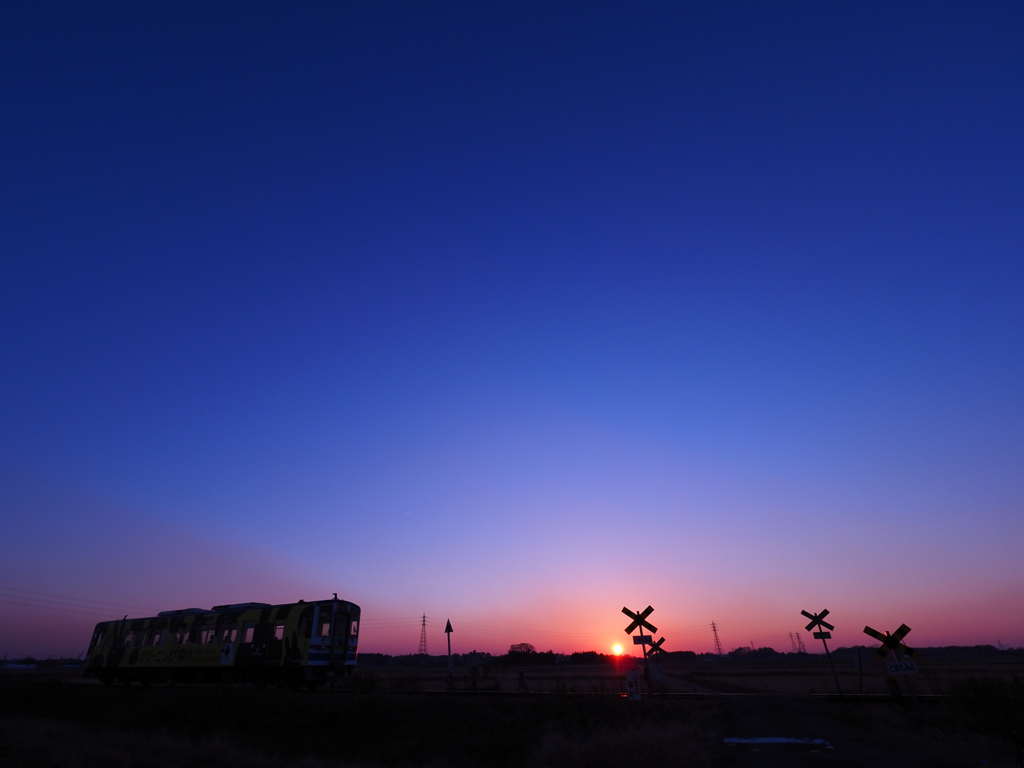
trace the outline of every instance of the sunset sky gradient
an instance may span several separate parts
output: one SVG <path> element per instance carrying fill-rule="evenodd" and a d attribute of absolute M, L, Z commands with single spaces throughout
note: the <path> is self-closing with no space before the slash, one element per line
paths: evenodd
<path fill-rule="evenodd" d="M 713 650 L 712 620 L 727 650 L 752 643 L 786 652 L 807 611 L 831 610 L 836 646 L 871 642 L 860 630 L 910 625 L 912 645 L 1024 643 L 1024 9 L 1020 3 L 384 3 L 11 3 L 0 12 L 0 355 L 0 656 L 80 654 L 96 621 L 227 602 L 291 602 L 339 595 L 363 606 L 362 651 L 415 653 L 425 612 L 430 652 L 443 653 L 445 619 L 453 622 L 452 650 L 502 653 L 519 641 L 554 651 L 611 650 L 628 622 L 620 608 L 648 606 L 668 650 Z"/>

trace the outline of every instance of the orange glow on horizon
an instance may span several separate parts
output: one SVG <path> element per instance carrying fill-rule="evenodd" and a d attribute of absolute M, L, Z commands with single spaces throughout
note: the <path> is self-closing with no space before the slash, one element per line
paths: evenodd
<path fill-rule="evenodd" d="M 614 644 L 612 647 L 613 654 L 617 656 L 621 655 L 623 652 L 623 646 L 620 644 Z"/>

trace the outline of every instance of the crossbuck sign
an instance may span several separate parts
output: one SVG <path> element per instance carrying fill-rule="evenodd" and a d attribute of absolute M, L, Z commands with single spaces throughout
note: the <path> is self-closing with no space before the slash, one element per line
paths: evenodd
<path fill-rule="evenodd" d="M 816 626 L 820 628 L 820 631 L 814 632 L 812 636 L 816 639 L 826 640 L 831 638 L 831 630 L 834 630 L 834 626 L 824 621 L 824 618 L 829 614 L 829 610 L 825 609 L 818 614 L 813 614 L 806 611 L 801 611 L 802 615 L 812 620 L 806 626 L 806 631 L 812 631 Z"/>
<path fill-rule="evenodd" d="M 645 620 L 653 612 L 654 608 L 650 605 L 641 612 L 635 613 L 623 606 L 622 612 L 633 620 L 625 630 L 625 634 L 631 634 L 639 627 L 643 635 L 643 629 L 647 629 L 652 635 L 657 632 L 657 628 Z"/>
<path fill-rule="evenodd" d="M 823 619 L 829 614 L 829 610 L 823 609 L 820 613 L 816 614 L 805 611 L 801 611 L 802 615 L 811 620 L 805 627 L 806 631 L 813 631 L 817 626 L 818 630 L 813 632 L 813 637 L 822 641 L 826 655 L 833 673 L 838 693 L 842 696 L 842 691 L 840 686 L 838 677 L 833 664 L 826 641 L 831 638 L 831 631 L 834 630 L 834 626 Z"/>
<path fill-rule="evenodd" d="M 664 642 L 664 637 L 655 641 L 654 636 L 658 629 L 647 620 L 654 609 L 649 605 L 645 610 L 635 612 L 623 606 L 622 612 L 632 620 L 625 630 L 628 635 L 639 629 L 639 635 L 632 638 L 634 644 L 642 647 L 648 678 L 652 672 L 649 663 L 651 658 L 663 654 L 665 650 L 661 647 Z M 651 635 L 643 634 L 646 629 Z"/>
<path fill-rule="evenodd" d="M 911 630 L 907 625 L 903 624 L 892 634 L 888 632 L 883 633 L 866 626 L 864 632 L 882 643 L 881 647 L 874 652 L 878 658 L 884 658 L 890 651 L 898 662 L 898 652 L 913 657 L 917 655 L 916 651 L 903 644 L 902 640 Z"/>

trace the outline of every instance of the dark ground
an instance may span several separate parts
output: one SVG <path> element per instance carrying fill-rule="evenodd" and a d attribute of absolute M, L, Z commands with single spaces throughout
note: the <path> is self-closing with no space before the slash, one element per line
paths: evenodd
<path fill-rule="evenodd" d="M 1024 704 L 1008 686 L 982 681 L 952 697 L 903 699 L 757 694 L 653 696 L 639 702 L 597 693 L 395 692 L 371 676 L 343 691 L 286 691 L 210 686 L 107 687 L 66 675 L 0 676 L 0 766 L 84 766 L 159 768 L 188 764 L 258 768 L 342 766 L 421 766 L 574 767 L 629 766 L 854 766 L 1017 766 L 1017 754 L 1012 735 L 1024 722 Z M 723 746 L 724 737 L 782 737 L 828 740 L 833 749 L 798 746 Z M 416 683 L 414 673 L 405 671 L 402 680 Z M 578 674 L 572 687 L 586 688 Z"/>

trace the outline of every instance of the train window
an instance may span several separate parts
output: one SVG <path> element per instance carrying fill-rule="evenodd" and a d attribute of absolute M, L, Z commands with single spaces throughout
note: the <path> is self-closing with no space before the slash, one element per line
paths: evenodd
<path fill-rule="evenodd" d="M 283 640 L 284 636 L 284 622 L 275 622 L 273 630 L 273 635 L 275 639 L 279 640 Z"/>
<path fill-rule="evenodd" d="M 94 647 L 98 647 L 102 642 L 104 635 L 103 630 L 96 630 L 92 639 L 91 645 Z"/>
<path fill-rule="evenodd" d="M 203 627 L 200 632 L 200 638 L 199 640 L 200 644 L 209 644 L 215 642 L 216 632 L 214 627 Z"/>
<path fill-rule="evenodd" d="M 162 644 L 163 638 L 163 629 L 158 629 L 151 632 L 151 645 L 158 646 Z"/>
<path fill-rule="evenodd" d="M 175 643 L 180 645 L 185 643 L 187 641 L 188 633 L 187 627 L 184 625 L 180 625 L 177 629 L 175 635 Z"/>
<path fill-rule="evenodd" d="M 123 647 L 130 647 L 133 645 L 135 633 L 131 631 L 126 632 L 124 636 Z"/>
<path fill-rule="evenodd" d="M 318 621 L 317 626 L 318 632 L 318 636 L 322 638 L 326 638 L 330 637 L 331 629 L 331 621 L 329 616 L 321 616 Z"/>
<path fill-rule="evenodd" d="M 357 620 L 352 622 L 350 634 L 353 636 L 357 635 L 358 631 L 358 626 L 359 622 Z"/>
<path fill-rule="evenodd" d="M 234 642 L 237 635 L 237 628 L 232 626 L 222 627 L 220 631 L 220 642 Z"/>
<path fill-rule="evenodd" d="M 252 643 L 254 638 L 255 624 L 254 622 L 246 622 L 243 627 L 242 643 Z"/>

